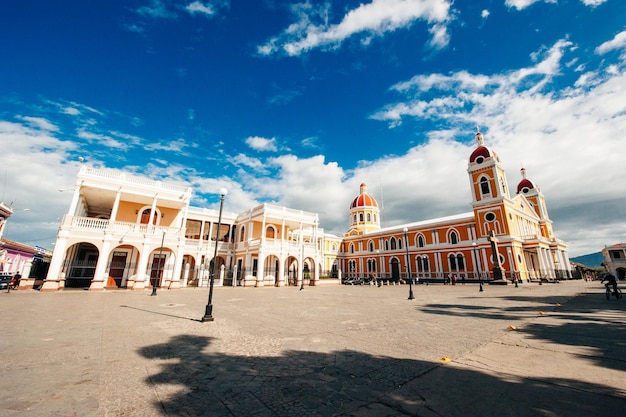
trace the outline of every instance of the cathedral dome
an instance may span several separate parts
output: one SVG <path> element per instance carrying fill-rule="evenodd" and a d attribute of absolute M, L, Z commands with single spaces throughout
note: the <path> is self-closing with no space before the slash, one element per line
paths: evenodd
<path fill-rule="evenodd" d="M 521 168 L 521 172 L 523 179 L 518 183 L 517 188 L 517 194 L 521 193 L 526 193 L 531 190 L 537 188 L 537 186 L 530 180 L 527 177 L 525 168 Z"/>
<path fill-rule="evenodd" d="M 363 182 L 360 187 L 360 193 L 352 202 L 350 208 L 351 209 L 362 207 L 378 207 L 377 202 L 374 197 L 370 196 L 367 192 L 367 185 Z"/>
<path fill-rule="evenodd" d="M 492 157 L 497 160 L 497 154 L 491 150 L 491 149 L 484 145 L 484 141 L 482 133 L 478 132 L 476 134 L 476 139 L 479 145 L 471 154 L 469 162 L 472 163 L 480 163 L 484 160 Z"/>

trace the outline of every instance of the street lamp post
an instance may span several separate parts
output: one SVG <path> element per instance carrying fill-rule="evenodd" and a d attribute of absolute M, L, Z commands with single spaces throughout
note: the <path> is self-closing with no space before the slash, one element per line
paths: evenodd
<path fill-rule="evenodd" d="M 381 282 L 383 267 L 383 260 L 381 255 L 380 254 L 380 250 L 376 250 L 376 252 L 378 256 L 378 263 L 379 261 L 378 269 L 378 273 L 377 275 L 375 284 L 379 287 L 381 287 Z"/>
<path fill-rule="evenodd" d="M 477 247 L 476 249 L 477 243 L 473 241 L 472 245 L 474 254 L 474 257 L 476 261 L 477 272 L 479 275 L 479 292 L 484 292 L 483 287 L 482 274 L 480 270 L 480 261 L 477 255 Z"/>
<path fill-rule="evenodd" d="M 301 263 L 300 267 L 301 281 L 300 291 L 304 290 L 304 275 L 305 271 L 304 252 L 304 242 L 303 237 L 301 232 L 299 236 L 300 240 L 300 245 Z"/>
<path fill-rule="evenodd" d="M 405 227 L 403 230 L 405 239 L 406 259 L 407 265 L 407 269 L 409 284 L 409 295 L 408 299 L 413 301 L 414 297 L 412 287 L 412 281 L 410 263 L 410 259 L 408 245 L 408 229 Z"/>
<path fill-rule="evenodd" d="M 164 242 L 165 235 L 166 231 L 163 231 L 161 246 L 159 250 L 158 262 L 157 267 L 156 275 L 154 283 L 153 283 L 151 296 L 156 296 L 157 292 L 156 287 L 157 287 L 157 283 L 160 279 L 160 270 L 162 259 L 162 253 Z"/>
<path fill-rule="evenodd" d="M 208 302 L 205 308 L 205 315 L 201 318 L 201 322 L 214 321 L 214 317 L 212 315 L 212 299 L 214 282 L 215 272 L 217 261 L 217 254 L 218 250 L 219 236 L 221 225 L 223 204 L 226 193 L 227 195 L 227 191 L 224 187 L 219 190 L 220 196 L 220 204 L 215 244 L 213 262 L 211 266 L 210 277 L 209 293 Z"/>

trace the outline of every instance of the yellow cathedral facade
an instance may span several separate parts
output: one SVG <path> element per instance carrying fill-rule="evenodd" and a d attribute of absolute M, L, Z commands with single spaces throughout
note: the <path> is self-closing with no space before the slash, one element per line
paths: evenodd
<path fill-rule="evenodd" d="M 566 244 L 555 237 L 543 195 L 537 185 L 528 178 L 524 169 L 514 195 L 510 194 L 506 176 L 497 154 L 484 144 L 483 134 L 476 133 L 477 146 L 470 156 L 467 170 L 472 194 L 472 211 L 451 216 L 382 228 L 378 203 L 363 183 L 349 208 L 349 228 L 343 236 L 328 234 L 319 226 L 319 214 L 271 204 L 262 204 L 240 213 L 226 212 L 191 206 L 192 188 L 152 180 L 116 171 L 82 166 L 78 174 L 71 204 L 60 225 L 50 266 L 41 291 L 53 291 L 69 288 L 100 290 L 123 288 L 134 290 L 157 288 L 177 289 L 192 286 L 209 286 L 211 270 L 216 286 L 291 286 L 340 284 L 342 279 L 374 279 L 384 282 L 430 282 L 450 279 L 499 283 L 572 278 Z M 32 288 L 34 282 L 25 278 L 20 288 Z"/>
<path fill-rule="evenodd" d="M 339 256 L 339 268 L 346 276 L 361 279 L 373 278 L 397 282 L 409 279 L 415 282 L 483 280 L 489 282 L 523 282 L 572 278 L 566 244 L 555 237 L 543 194 L 535 183 L 527 178 L 525 168 L 521 170 L 522 177 L 517 185 L 515 195 L 510 194 L 506 175 L 496 152 L 485 145 L 482 133 L 475 134 L 477 145 L 470 156 L 467 170 L 470 182 L 472 211 L 456 215 L 384 228 L 380 228 L 380 211 L 376 200 L 368 193 L 366 184 L 361 184 L 360 192 L 350 205 L 350 228 L 341 241 Z"/>

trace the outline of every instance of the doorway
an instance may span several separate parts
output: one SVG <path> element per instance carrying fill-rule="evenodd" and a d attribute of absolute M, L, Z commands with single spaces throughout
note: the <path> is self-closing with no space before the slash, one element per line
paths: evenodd
<path fill-rule="evenodd" d="M 127 256 L 127 252 L 114 252 L 111 263 L 109 273 L 109 281 L 107 284 L 107 286 L 115 284 L 114 285 L 119 288 L 122 287 L 126 263 Z"/>
<path fill-rule="evenodd" d="M 156 286 L 158 289 L 161 285 L 161 279 L 163 275 L 163 271 L 165 263 L 166 255 L 164 254 L 155 254 L 153 258 L 150 276 L 150 282 L 152 287 Z"/>
<path fill-rule="evenodd" d="M 397 259 L 393 259 L 391 262 L 391 278 L 393 282 L 399 282 L 400 278 L 399 263 Z"/>

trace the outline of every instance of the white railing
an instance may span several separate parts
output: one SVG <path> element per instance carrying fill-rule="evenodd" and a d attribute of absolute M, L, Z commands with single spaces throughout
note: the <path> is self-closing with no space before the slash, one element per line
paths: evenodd
<path fill-rule="evenodd" d="M 176 228 L 133 223 L 129 222 L 111 222 L 107 219 L 73 216 L 66 215 L 63 221 L 63 225 L 74 231 L 91 232 L 99 232 L 106 231 L 117 236 L 144 236 L 150 234 L 161 236 L 165 232 L 168 239 L 180 236 L 180 229 Z"/>
<path fill-rule="evenodd" d="M 106 219 L 92 218 L 86 217 L 75 217 L 71 216 L 71 226 L 73 229 L 84 230 L 105 230 L 108 226 L 110 222 Z"/>
<path fill-rule="evenodd" d="M 137 185 L 144 187 L 148 187 L 184 193 L 188 192 L 188 187 L 171 184 L 167 184 L 137 176 L 135 176 L 124 173 L 106 169 L 100 169 L 84 166 L 81 169 L 81 174 L 84 176 L 99 178 L 103 178 L 115 180 L 122 183 Z"/>
<path fill-rule="evenodd" d="M 316 250 L 316 245 L 312 243 L 301 243 L 292 241 L 266 238 L 263 242 L 264 249 L 277 251 L 280 250 L 285 250 L 292 254 L 296 254 L 303 250 L 309 253 Z M 252 249 L 259 248 L 262 244 L 262 239 L 254 239 L 242 242 L 237 242 L 236 245 L 239 248 L 245 248 Z"/>

